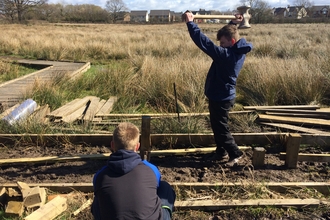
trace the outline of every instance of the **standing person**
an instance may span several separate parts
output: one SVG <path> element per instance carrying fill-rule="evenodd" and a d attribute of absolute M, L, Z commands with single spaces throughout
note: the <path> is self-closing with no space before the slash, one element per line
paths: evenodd
<path fill-rule="evenodd" d="M 243 19 L 242 15 L 235 15 L 236 19 L 233 19 L 231 22 L 220 29 L 217 34 L 217 40 L 221 42 L 219 46 L 213 43 L 207 36 L 203 34 L 198 26 L 193 22 L 194 16 L 191 12 L 187 11 L 183 16 L 187 26 L 191 38 L 198 47 L 205 53 L 212 58 L 213 61 L 209 69 L 206 79 L 204 93 L 208 99 L 211 125 L 214 134 L 215 142 L 217 146 L 216 153 L 211 159 L 214 160 L 221 160 L 230 157 L 226 165 L 228 166 L 232 166 L 238 163 L 244 153 L 238 148 L 238 147 L 234 139 L 229 130 L 228 121 L 230 108 L 232 108 L 235 102 L 236 94 L 236 81 L 245 59 L 246 54 L 252 50 L 252 43 L 247 43 L 244 38 L 240 39 L 236 24 L 241 22 Z"/>
<path fill-rule="evenodd" d="M 155 220 L 170 220 L 172 213 L 176 196 L 174 191 L 170 185 L 166 182 L 161 180 L 161 175 L 157 167 L 147 161 L 142 160 L 139 154 L 136 153 L 140 146 L 139 139 L 139 130 L 133 123 L 123 122 L 116 127 L 113 133 L 113 139 L 111 143 L 111 154 L 106 166 L 96 173 L 93 180 L 94 194 L 94 199 L 91 212 L 96 220 L 132 220 L 136 219 Z"/>

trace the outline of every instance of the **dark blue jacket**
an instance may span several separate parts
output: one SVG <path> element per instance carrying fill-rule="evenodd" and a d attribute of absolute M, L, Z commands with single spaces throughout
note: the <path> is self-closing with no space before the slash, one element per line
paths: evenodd
<path fill-rule="evenodd" d="M 162 219 L 161 206 L 161 201 L 157 194 L 157 190 L 161 177 L 160 173 L 156 166 L 153 165 L 146 161 L 142 161 L 140 157 L 136 152 L 123 150 L 118 150 L 118 151 L 110 155 L 107 165 L 95 174 L 93 181 L 94 191 L 94 199 L 92 207 L 92 212 L 96 220 L 103 219 L 110 220 L 114 219 L 119 220 L 134 219 L 157 220 Z"/>
<path fill-rule="evenodd" d="M 212 101 L 222 101 L 231 100 L 236 97 L 236 81 L 245 59 L 245 54 L 251 51 L 252 47 L 252 43 L 247 43 L 245 39 L 243 38 L 236 42 L 232 47 L 228 48 L 224 48 L 214 44 L 208 37 L 203 34 L 197 25 L 193 22 L 188 22 L 187 25 L 189 33 L 192 39 L 197 46 L 204 52 L 211 57 L 213 61 L 207 75 L 205 85 L 205 90 L 204 92 L 207 98 Z"/>

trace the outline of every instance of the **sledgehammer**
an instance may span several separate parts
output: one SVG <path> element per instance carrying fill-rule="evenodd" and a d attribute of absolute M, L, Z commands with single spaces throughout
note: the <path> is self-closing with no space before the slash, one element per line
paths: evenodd
<path fill-rule="evenodd" d="M 237 8 L 238 12 L 239 15 L 240 13 L 243 17 L 243 19 L 238 28 L 243 29 L 249 28 L 251 27 L 249 23 L 251 16 L 249 13 L 250 6 L 241 6 Z M 202 15 L 196 14 L 195 16 L 194 14 L 194 19 L 234 19 L 236 18 L 235 15 Z M 182 19 L 184 20 L 184 13 Z"/>

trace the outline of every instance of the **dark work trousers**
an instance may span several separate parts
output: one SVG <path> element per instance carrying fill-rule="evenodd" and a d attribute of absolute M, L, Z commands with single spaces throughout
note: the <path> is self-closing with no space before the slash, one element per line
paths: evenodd
<path fill-rule="evenodd" d="M 160 198 L 161 200 L 162 210 L 163 220 L 170 220 L 172 217 L 172 213 L 174 208 L 174 204 L 176 197 L 176 195 L 173 189 L 170 185 L 170 184 L 164 181 L 160 181 L 160 182 L 159 186 L 157 190 L 157 194 Z"/>
<path fill-rule="evenodd" d="M 228 122 L 230 109 L 234 106 L 235 100 L 232 100 L 217 102 L 209 100 L 209 104 L 210 120 L 212 129 L 214 134 L 215 142 L 217 146 L 216 153 L 221 156 L 227 152 L 230 158 L 235 158 L 241 156 L 242 152 L 239 149 L 234 139 L 229 130 Z"/>

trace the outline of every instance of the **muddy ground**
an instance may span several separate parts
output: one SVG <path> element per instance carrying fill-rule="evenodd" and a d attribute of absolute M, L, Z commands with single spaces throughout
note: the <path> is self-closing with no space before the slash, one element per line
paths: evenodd
<path fill-rule="evenodd" d="M 206 160 L 211 154 L 179 156 L 157 157 L 151 157 L 151 162 L 157 166 L 162 174 L 162 179 L 171 182 L 203 182 L 207 183 L 222 182 L 243 182 L 247 183 L 268 182 L 326 182 L 330 180 L 330 163 L 298 162 L 298 169 L 286 169 L 283 161 L 279 159 L 280 147 L 267 149 L 264 168 L 254 169 L 252 165 L 252 150 L 246 150 L 244 158 L 239 163 L 236 167 L 228 168 L 224 166 L 225 161 L 216 162 Z M 91 183 L 94 173 L 106 164 L 106 160 L 90 160 L 88 161 L 64 162 L 52 164 L 31 164 L 0 167 L 0 183 L 14 183 L 19 180 L 28 183 Z M 330 210 L 319 209 L 306 212 L 307 211 L 298 212 L 301 214 L 290 214 L 290 210 L 283 210 L 273 213 L 264 209 L 258 213 L 251 214 L 247 209 L 236 210 L 229 210 L 217 212 L 202 212 L 194 211 L 178 212 L 174 214 L 173 219 L 208 219 L 218 215 L 214 219 L 330 219 Z M 0 146 L 0 159 L 13 158 L 39 157 L 50 156 L 65 156 L 83 154 L 110 153 L 106 147 L 96 147 L 65 145 L 47 147 L 25 146 L 17 146 L 13 147 L 5 146 Z M 304 151 L 311 153 L 328 153 L 327 149 L 321 149 L 309 148 Z M 92 219 L 88 210 L 75 219 Z M 200 196 L 196 194 L 190 196 L 195 197 Z M 201 196 L 211 196 L 206 194 Z"/>

